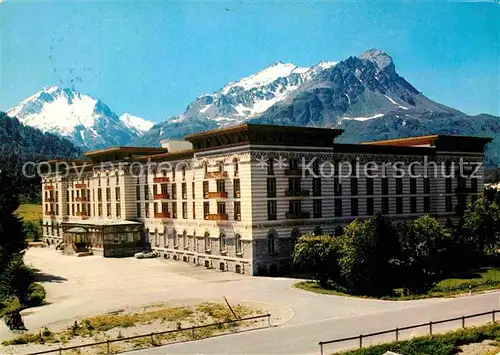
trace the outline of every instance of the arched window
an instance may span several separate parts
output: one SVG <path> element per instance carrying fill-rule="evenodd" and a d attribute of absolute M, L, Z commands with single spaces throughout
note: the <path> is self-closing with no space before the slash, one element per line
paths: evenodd
<path fill-rule="evenodd" d="M 210 251 L 211 249 L 209 233 L 207 232 L 205 232 L 204 239 L 204 246 L 206 251 Z"/>
<path fill-rule="evenodd" d="M 233 161 L 234 172 L 234 176 L 238 176 L 239 172 L 239 163 L 237 158 L 234 158 Z"/>
<path fill-rule="evenodd" d="M 183 164 L 181 171 L 182 169 L 182 179 L 185 180 L 186 176 L 186 166 Z"/>
<path fill-rule="evenodd" d="M 226 252 L 226 237 L 224 233 L 221 233 L 219 236 L 219 244 L 220 252 Z"/>
<path fill-rule="evenodd" d="M 174 165 L 172 168 L 172 180 L 175 181 L 176 174 L 175 167 Z"/>
<path fill-rule="evenodd" d="M 225 162 L 222 161 L 218 162 L 218 166 L 219 172 L 222 172 L 224 169 L 224 163 Z"/>
<path fill-rule="evenodd" d="M 235 237 L 235 253 L 242 253 L 242 243 L 240 234 L 236 234 Z"/>
<path fill-rule="evenodd" d="M 268 253 L 271 255 L 276 253 L 276 240 L 277 242 L 276 232 L 274 231 L 270 231 L 268 234 L 267 240 L 268 244 Z"/>
<path fill-rule="evenodd" d="M 188 248 L 187 239 L 187 233 L 184 229 L 183 234 L 183 246 L 186 250 Z"/>

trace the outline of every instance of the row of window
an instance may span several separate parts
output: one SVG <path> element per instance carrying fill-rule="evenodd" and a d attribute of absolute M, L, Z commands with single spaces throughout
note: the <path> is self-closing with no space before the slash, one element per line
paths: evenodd
<path fill-rule="evenodd" d="M 310 217 L 308 213 L 302 211 L 302 202 L 299 200 L 289 200 L 289 210 L 285 217 L 294 218 L 306 218 Z M 268 220 L 277 220 L 277 200 L 269 200 L 267 203 L 267 212 Z M 319 199 L 315 199 L 313 202 L 313 218 L 322 218 L 322 208 L 323 200 Z M 334 198 L 334 213 L 335 217 L 343 217 L 343 200 L 339 198 Z M 351 198 L 350 210 L 350 216 L 356 216 L 360 215 L 359 210 L 359 198 Z M 366 215 L 372 215 L 375 213 L 374 206 L 374 198 L 372 197 L 366 199 Z M 381 214 L 389 214 L 389 197 L 381 197 Z M 396 214 L 403 214 L 403 197 L 395 197 Z M 424 196 L 423 201 L 423 209 L 424 213 L 429 213 L 431 208 L 430 200 L 430 196 Z M 410 197 L 410 213 L 417 213 L 417 197 L 415 196 Z M 451 199 L 452 196 L 446 196 L 446 212 L 452 212 Z"/>
<path fill-rule="evenodd" d="M 288 180 L 289 184 L 288 189 L 289 193 L 288 196 L 303 196 L 301 186 L 301 178 L 293 177 Z M 267 178 L 267 197 L 271 198 L 276 197 L 276 178 Z M 321 178 L 312 178 L 312 196 L 321 196 Z M 350 178 L 350 195 L 355 196 L 359 194 L 358 183 L 358 178 Z M 374 195 L 374 178 L 366 178 L 366 195 Z M 342 184 L 338 178 L 334 178 L 334 194 L 338 196 L 342 196 Z M 389 195 L 389 178 L 381 178 L 382 195 Z M 396 195 L 403 195 L 403 178 L 396 178 L 395 181 Z M 423 178 L 423 194 L 430 194 L 431 191 L 429 178 Z M 417 194 L 417 178 L 410 178 L 410 194 Z M 451 178 L 446 178 L 446 193 L 452 193 L 452 182 Z M 478 183 L 476 178 L 471 178 L 471 190 L 477 192 Z M 459 178 L 458 182 L 459 188 L 465 187 L 466 182 L 464 178 Z M 308 190 L 306 194 L 308 195 Z"/>
<path fill-rule="evenodd" d="M 182 235 L 178 235 L 175 231 L 172 234 L 172 245 L 169 244 L 168 235 L 164 233 L 164 247 L 172 247 L 176 249 L 182 248 L 186 249 L 190 249 L 196 252 L 199 251 L 195 236 L 188 236 L 185 230 Z M 221 233 L 218 239 L 219 252 L 225 255 L 228 251 L 228 238 L 226 238 L 225 234 Z M 231 243 L 232 245 L 234 242 L 234 251 L 236 255 L 242 254 L 243 250 L 241 236 L 237 233 Z M 205 233 L 203 242 L 204 252 L 211 252 L 214 239 L 210 237 L 208 233 Z M 155 231 L 154 236 L 154 243 L 156 247 L 160 246 L 159 232 Z M 145 230 L 148 235 L 150 230 Z"/>
<path fill-rule="evenodd" d="M 153 204 L 153 218 L 178 218 L 177 202 L 171 202 L 171 210 L 169 210 L 169 203 L 161 203 L 157 202 Z M 226 212 L 226 202 L 217 202 L 217 211 L 216 215 L 220 217 L 215 219 L 229 219 Z M 240 201 L 233 201 L 234 220 L 241 220 L 241 205 Z M 203 211 L 204 219 L 210 219 L 210 202 L 207 201 L 203 203 Z M 181 207 L 182 219 L 188 219 L 188 202 L 182 202 Z M 147 201 L 144 205 L 144 218 L 150 218 L 150 205 Z M 142 218 L 142 203 L 136 203 L 136 213 L 138 218 Z M 195 202 L 192 202 L 192 219 L 196 219 L 196 206 Z"/>
<path fill-rule="evenodd" d="M 153 196 L 162 194 L 166 199 L 170 199 L 177 200 L 177 184 L 173 183 L 172 182 L 170 192 L 168 188 L 168 184 L 153 184 Z M 233 179 L 233 198 L 240 198 L 240 179 Z M 226 192 L 225 180 L 216 180 L 216 192 Z M 181 187 L 181 199 L 187 199 L 188 193 L 187 184 L 182 182 Z M 150 200 L 150 192 L 149 185 L 143 185 L 143 192 L 144 200 Z M 204 198 L 208 198 L 209 192 L 209 181 L 203 181 L 203 194 Z M 141 189 L 140 185 L 136 185 L 136 199 L 141 201 Z M 192 199 L 195 199 L 195 182 L 192 182 L 191 193 Z"/>

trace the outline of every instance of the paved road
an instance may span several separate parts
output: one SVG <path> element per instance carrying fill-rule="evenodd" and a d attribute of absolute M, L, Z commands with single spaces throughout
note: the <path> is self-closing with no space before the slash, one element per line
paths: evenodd
<path fill-rule="evenodd" d="M 318 351 L 318 341 L 411 324 L 499 308 L 497 293 L 448 300 L 442 299 L 396 302 L 316 294 L 291 288 L 297 280 L 282 278 L 252 277 L 209 270 L 180 262 L 159 260 L 113 259 L 98 257 L 79 258 L 61 255 L 52 249 L 29 249 L 26 258 L 27 262 L 43 272 L 41 280 L 48 293 L 46 306 L 28 310 L 24 317 L 26 326 L 31 330 L 46 326 L 53 330 L 64 329 L 78 317 L 106 312 L 111 310 L 131 308 L 150 303 L 163 302 L 173 304 L 190 300 L 196 302 L 211 300 L 221 301 L 224 295 L 231 303 L 252 302 L 257 307 L 278 315 L 278 319 L 273 317 L 273 322 L 282 324 L 277 327 L 203 340 L 147 350 L 144 354 L 193 354 L 197 353 L 218 354 L 226 353 L 271 354 L 295 354 L 314 353 Z M 0 340 L 14 336 L 0 323 Z"/>
<path fill-rule="evenodd" d="M 362 315 L 333 318 L 287 325 L 190 342 L 173 344 L 162 347 L 133 352 L 140 355 L 181 354 L 319 354 L 318 342 L 338 338 L 354 336 L 362 333 L 366 333 L 443 319 L 457 317 L 467 314 L 479 313 L 499 308 L 500 292 L 442 300 L 438 302 L 423 303 L 395 310 L 382 310 Z M 433 327 L 434 333 L 458 328 L 462 322 L 457 322 Z M 411 331 L 407 331 L 400 335 L 400 339 L 416 335 L 420 335 L 428 332 L 428 327 Z M 468 321 L 468 324 L 483 324 L 492 317 L 483 317 Z M 342 346 L 327 345 L 324 353 L 328 353 Z M 387 341 L 394 340 L 394 336 L 386 338 L 379 337 L 377 341 Z M 343 344 L 343 348 L 356 344 L 352 342 Z M 368 344 L 369 340 L 365 339 L 364 344 Z"/>

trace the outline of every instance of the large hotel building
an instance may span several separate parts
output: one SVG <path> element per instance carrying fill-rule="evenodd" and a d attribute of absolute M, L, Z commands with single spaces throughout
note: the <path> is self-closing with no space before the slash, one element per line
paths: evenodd
<path fill-rule="evenodd" d="M 56 160 L 45 163 L 42 179 L 43 209 L 43 235 L 47 242 L 78 252 L 88 250 L 106 256 L 129 256 L 145 248 L 151 248 L 164 258 L 187 262 L 199 266 L 253 275 L 285 272 L 290 266 L 294 243 L 302 234 L 321 231 L 332 234 L 339 225 L 344 225 L 357 218 L 365 218 L 379 212 L 396 219 L 410 219 L 428 213 L 443 221 L 456 219 L 464 209 L 483 189 L 483 152 L 489 138 L 437 135 L 353 144 L 343 144 L 334 142 L 343 130 L 245 124 L 186 136 L 184 141 L 164 141 L 161 148 L 119 147 L 87 152 L 85 160 L 71 161 Z"/>

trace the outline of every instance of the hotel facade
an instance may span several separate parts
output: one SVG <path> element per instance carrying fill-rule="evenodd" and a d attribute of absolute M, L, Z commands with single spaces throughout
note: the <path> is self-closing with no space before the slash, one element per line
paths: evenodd
<path fill-rule="evenodd" d="M 50 161 L 43 164 L 42 187 L 44 216 L 42 224 L 44 238 L 48 243 L 72 249 L 77 252 L 87 250 L 106 256 L 127 256 L 149 247 L 165 259 L 173 259 L 204 267 L 253 275 L 284 273 L 291 267 L 292 253 L 297 237 L 310 232 L 333 234 L 336 228 L 358 218 L 367 218 L 379 212 L 397 220 L 409 220 L 424 214 L 431 214 L 441 221 L 458 219 L 468 202 L 472 201 L 482 192 L 484 183 L 483 151 L 490 138 L 438 135 L 354 144 L 336 143 L 343 130 L 246 124 L 187 136 L 184 141 L 166 141 L 162 148 L 118 147 L 85 153 L 87 160 L 69 161 Z"/>

